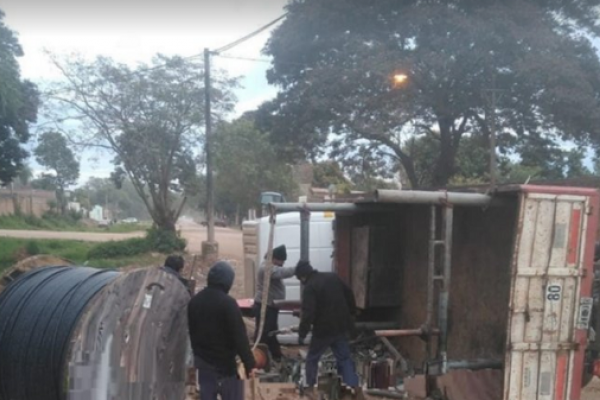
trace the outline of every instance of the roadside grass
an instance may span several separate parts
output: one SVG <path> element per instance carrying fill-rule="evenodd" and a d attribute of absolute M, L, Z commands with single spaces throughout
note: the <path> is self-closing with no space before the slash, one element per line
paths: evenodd
<path fill-rule="evenodd" d="M 135 265 L 140 267 L 158 265 L 163 261 L 165 255 L 154 253 L 146 253 L 133 256 L 128 256 L 109 258 L 89 258 L 89 252 L 100 244 L 96 243 L 73 240 L 35 239 L 5 238 L 0 238 L 0 273 L 26 257 L 41 254 L 46 254 L 64 258 L 78 265 L 86 265 L 99 268 L 121 268 L 127 266 Z"/>
<path fill-rule="evenodd" d="M 149 223 L 123 223 L 115 224 L 105 228 L 87 225 L 80 221 L 76 221 L 70 218 L 53 215 L 46 215 L 39 217 L 24 215 L 5 215 L 0 217 L 0 229 L 19 230 L 38 230 L 92 232 L 127 233 L 142 231 L 147 229 L 152 225 Z"/>

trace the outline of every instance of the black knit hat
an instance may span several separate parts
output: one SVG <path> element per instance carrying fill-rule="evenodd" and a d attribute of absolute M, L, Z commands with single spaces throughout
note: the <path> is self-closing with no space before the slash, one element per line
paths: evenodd
<path fill-rule="evenodd" d="M 212 287 L 219 287 L 223 290 L 228 293 L 232 287 L 235 277 L 235 271 L 229 263 L 225 261 L 217 261 L 210 269 L 207 278 L 207 286 Z"/>
<path fill-rule="evenodd" d="M 309 261 L 301 261 L 298 262 L 298 263 L 295 270 L 295 275 L 297 279 L 308 277 L 314 270 Z"/>
<path fill-rule="evenodd" d="M 284 244 L 273 249 L 272 257 L 277 260 L 286 261 L 287 259 L 287 252 L 286 247 Z"/>

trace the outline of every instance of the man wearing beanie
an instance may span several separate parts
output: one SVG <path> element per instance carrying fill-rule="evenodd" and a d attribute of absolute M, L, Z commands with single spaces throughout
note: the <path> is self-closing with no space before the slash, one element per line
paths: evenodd
<path fill-rule="evenodd" d="M 271 271 L 267 304 L 263 332 L 260 339 L 260 343 L 266 344 L 273 359 L 277 362 L 281 361 L 282 354 L 280 346 L 276 335 L 269 335 L 270 332 L 279 331 L 278 325 L 279 309 L 275 306 L 274 301 L 279 300 L 285 300 L 286 296 L 286 289 L 283 280 L 294 276 L 295 271 L 295 267 L 283 267 L 287 257 L 287 252 L 285 244 L 273 249 L 272 256 L 273 267 Z M 266 260 L 261 265 L 258 271 L 254 309 L 256 324 L 255 341 L 257 341 L 257 337 L 260 324 L 264 279 L 266 264 Z"/>
<path fill-rule="evenodd" d="M 312 336 L 306 360 L 306 384 L 308 397 L 317 398 L 314 389 L 317 382 L 318 365 L 320 358 L 330 347 L 336 359 L 337 369 L 345 385 L 355 390 L 359 399 L 363 398 L 362 390 L 359 386 L 358 379 L 352 359 L 348 341 L 348 337 L 353 328 L 356 309 L 354 295 L 348 286 L 334 273 L 324 273 L 314 270 L 308 261 L 300 261 L 296 267 L 296 276 L 304 285 L 303 291 L 301 320 L 299 328 L 299 344 L 303 345 L 307 335 L 312 329 Z"/>
<path fill-rule="evenodd" d="M 244 387 L 243 382 L 237 374 L 236 356 L 239 356 L 245 368 L 245 372 L 249 377 L 253 372 L 255 361 L 247 337 L 245 325 L 243 321 L 241 312 L 235 300 L 228 295 L 234 281 L 235 273 L 230 264 L 224 261 L 219 261 L 212 266 L 207 277 L 207 287 L 194 296 L 188 305 L 188 317 L 189 333 L 193 351 L 195 365 L 198 371 L 198 378 L 201 400 L 216 400 L 219 394 L 223 400 L 244 400 Z"/>

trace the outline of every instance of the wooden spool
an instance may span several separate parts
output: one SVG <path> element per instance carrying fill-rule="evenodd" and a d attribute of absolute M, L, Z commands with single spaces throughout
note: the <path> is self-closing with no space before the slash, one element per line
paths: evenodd
<path fill-rule="evenodd" d="M 38 255 L 29 257 L 17 263 L 0 275 L 0 291 L 1 293 L 5 287 L 22 275 L 36 268 L 52 265 L 68 266 L 72 265 L 72 262 L 52 255 Z"/>
<path fill-rule="evenodd" d="M 102 399 L 155 400 L 184 399 L 188 349 L 187 305 L 190 296 L 185 287 L 175 276 L 157 268 L 135 270 L 125 273 L 110 284 L 88 304 L 73 334 L 71 350 L 67 357 L 68 369 L 68 400 L 98 400 Z"/>

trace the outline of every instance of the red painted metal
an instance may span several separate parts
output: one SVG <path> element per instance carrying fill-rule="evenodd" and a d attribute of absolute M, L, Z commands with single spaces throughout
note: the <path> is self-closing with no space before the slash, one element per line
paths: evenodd
<path fill-rule="evenodd" d="M 589 197 L 588 204 L 588 210 L 583 210 L 588 213 L 584 252 L 583 256 L 583 267 L 586 272 L 581 281 L 581 297 L 591 297 L 594 272 L 594 255 L 599 215 L 600 200 L 598 191 L 589 189 L 580 189 L 582 193 L 586 193 Z M 570 399 L 580 399 L 582 387 L 578 382 L 582 382 L 585 355 L 588 331 L 585 329 L 578 329 L 575 334 L 575 340 L 580 346 L 573 359 L 573 372 Z"/>
<path fill-rule="evenodd" d="M 580 247 L 580 233 L 582 218 L 581 220 L 582 209 L 573 209 L 571 217 L 571 228 L 569 236 L 567 259 L 567 263 L 571 265 L 577 262 L 578 255 Z"/>
<path fill-rule="evenodd" d="M 560 400 L 564 399 L 566 387 L 566 381 L 565 381 L 567 373 L 568 359 L 568 353 L 560 355 L 557 361 L 556 377 L 555 394 L 555 399 Z"/>

